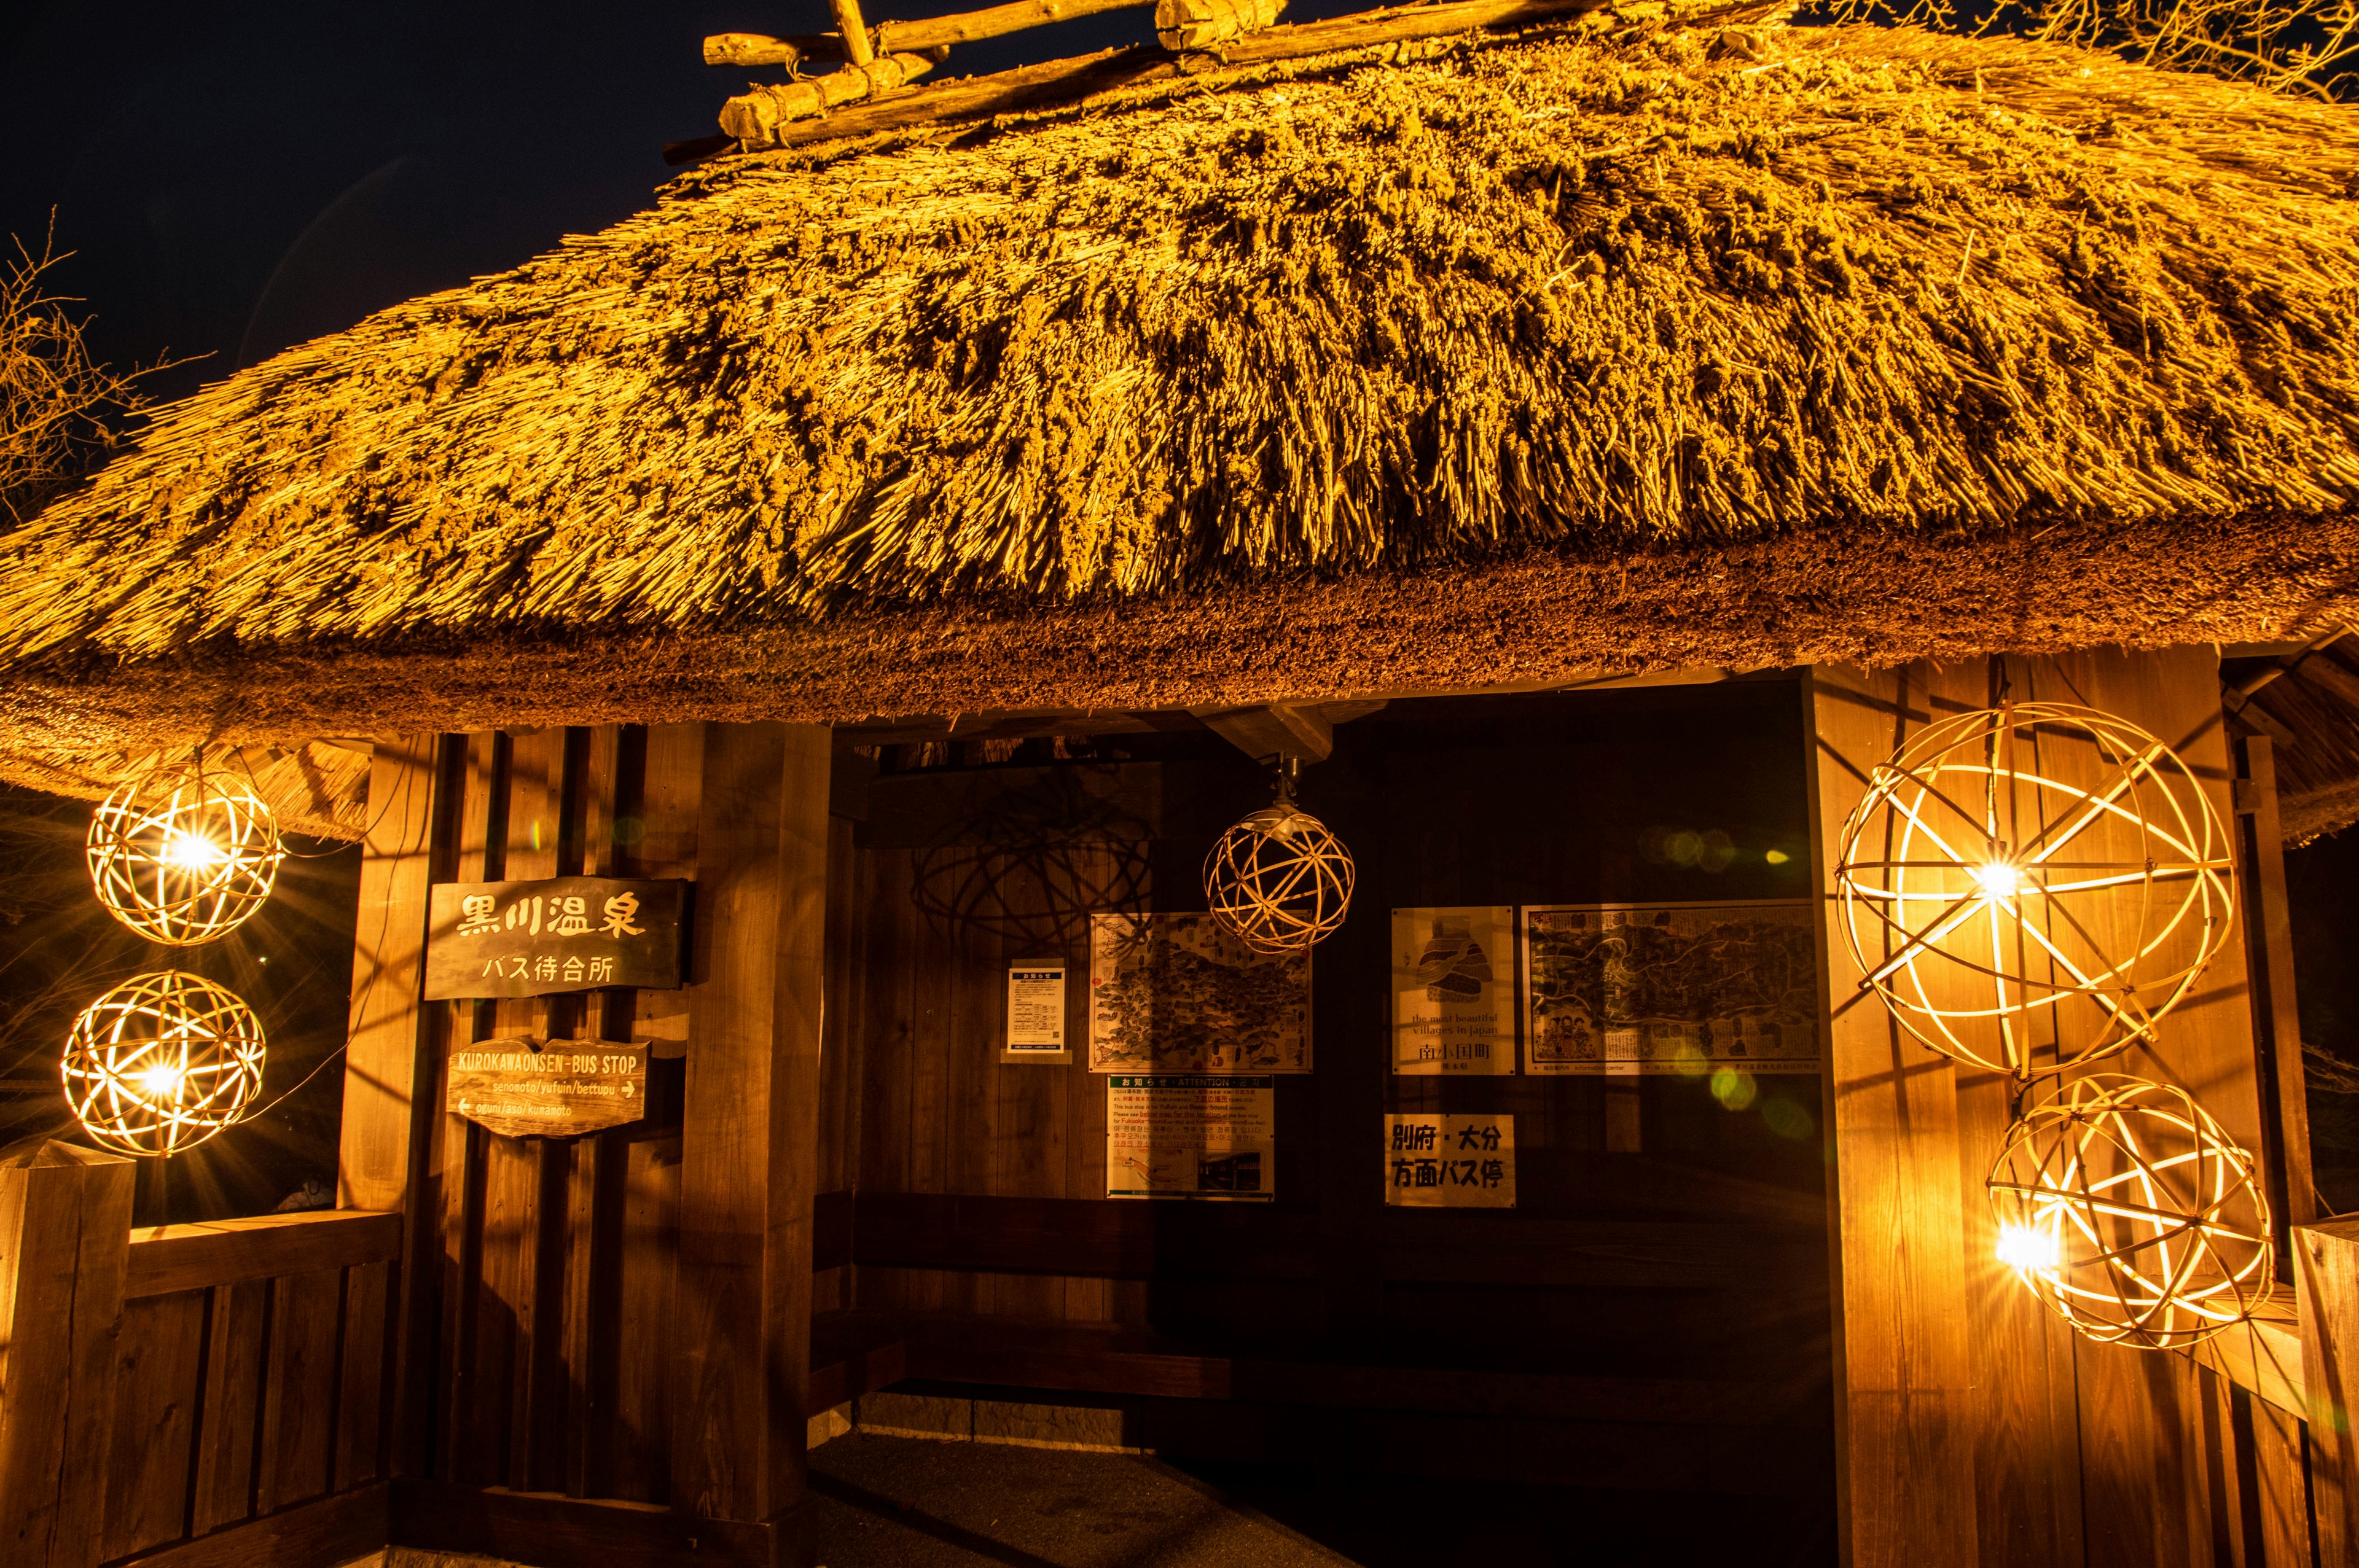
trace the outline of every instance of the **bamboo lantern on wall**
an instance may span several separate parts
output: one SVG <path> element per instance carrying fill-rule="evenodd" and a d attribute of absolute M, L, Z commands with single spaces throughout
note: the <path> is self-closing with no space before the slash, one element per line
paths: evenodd
<path fill-rule="evenodd" d="M 172 969 L 138 976 L 109 991 L 79 1015 L 60 1065 L 68 1105 L 89 1134 L 103 1146 L 135 1156 L 167 1157 L 191 1148 L 242 1119 L 260 1090 L 266 1045 L 261 1022 L 247 1004 L 229 990 L 198 976 Z"/>
<path fill-rule="evenodd" d="M 2228 840 L 2209 799 L 2184 762 L 2163 742 L 2129 722 L 2086 708 L 2028 701 L 1963 714 L 1930 726 L 1875 773 L 1843 836 L 1835 880 L 1850 947 L 1864 979 L 1905 1029 L 1936 1052 L 2022 1078 L 2104 1058 L 2153 1035 L 2157 1021 L 2180 1000 L 2229 935 L 2232 909 Z"/>
<path fill-rule="evenodd" d="M 2182 1089 L 2121 1075 L 2098 1075 L 2066 1085 L 2018 1119 L 1985 1185 L 2000 1231 L 1998 1255 L 2046 1304 L 2090 1339 L 2158 1349 L 2183 1349 L 2244 1321 L 2268 1298 L 2275 1278 L 2268 1206 L 2256 1182 L 2252 1158 Z"/>
<path fill-rule="evenodd" d="M 283 855 L 272 812 L 251 790 L 227 773 L 198 763 L 183 771 L 143 777 L 115 790 L 94 811 L 85 847 L 96 896 L 115 918 L 149 941 L 179 947 L 215 940 L 244 922 L 270 895 Z"/>

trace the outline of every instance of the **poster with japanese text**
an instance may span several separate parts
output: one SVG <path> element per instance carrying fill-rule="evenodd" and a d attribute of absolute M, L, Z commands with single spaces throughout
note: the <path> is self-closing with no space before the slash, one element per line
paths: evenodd
<path fill-rule="evenodd" d="M 1391 1030 L 1393 1071 L 1404 1075 L 1504 1075 L 1516 1071 L 1514 910 L 1506 906 L 1481 907 L 1396 909 L 1392 913 Z"/>
<path fill-rule="evenodd" d="M 1092 1072 L 1206 1073 L 1297 1073 L 1311 1071 L 1310 959 L 1307 952 L 1266 956 L 1251 951 L 1207 913 L 1101 914 L 1093 915 L 1090 986 L 1090 1065 Z"/>
<path fill-rule="evenodd" d="M 1003 1060 L 1055 1063 L 1070 1062 L 1071 1053 L 1066 1029 L 1066 969 L 1063 964 L 1030 963 L 1009 968 Z"/>
<path fill-rule="evenodd" d="M 1275 1115 L 1273 1081 L 1268 1076 L 1118 1075 L 1107 1076 L 1107 1197 L 1267 1202 L 1274 1198 Z"/>
<path fill-rule="evenodd" d="M 1531 1074 L 1701 1075 L 1728 1066 L 1758 1074 L 1816 1073 L 1821 1069 L 1815 936 L 1808 901 L 1526 907 L 1523 913 L 1526 1064 Z"/>
<path fill-rule="evenodd" d="M 1516 1206 L 1514 1118 L 1510 1115 L 1472 1115 L 1414 1113 L 1386 1116 L 1386 1202 L 1392 1206 L 1452 1207 L 1511 1207 Z"/>

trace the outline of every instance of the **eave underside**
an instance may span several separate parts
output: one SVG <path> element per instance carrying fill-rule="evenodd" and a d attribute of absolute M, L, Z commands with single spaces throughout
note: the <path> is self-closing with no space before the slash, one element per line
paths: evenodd
<path fill-rule="evenodd" d="M 284 646 L 88 669 L 14 671 L 0 697 L 0 777 L 46 789 L 71 777 L 98 781 L 142 755 L 198 742 L 289 746 L 320 737 L 622 722 L 782 720 L 851 725 L 888 718 L 1153 711 L 1229 705 L 1527 688 L 1579 683 L 1606 674 L 1767 668 L 1827 661 L 1884 666 L 1913 659 L 2267 641 L 2301 634 L 2359 613 L 2359 515 L 2259 517 L 1940 540 L 1821 532 L 1734 549 L 1581 560 L 1541 556 L 1481 568 L 1269 583 L 1131 602 L 973 603 L 853 612 L 794 626 L 682 633 L 505 629 L 460 643 L 401 647 Z"/>

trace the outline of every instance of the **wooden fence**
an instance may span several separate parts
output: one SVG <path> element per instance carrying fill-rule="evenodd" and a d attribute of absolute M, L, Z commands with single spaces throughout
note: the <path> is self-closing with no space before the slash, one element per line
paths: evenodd
<path fill-rule="evenodd" d="M 0 1563 L 8 1568 L 196 1568 L 341 1562 L 385 1544 L 388 1317 L 401 1239 L 398 1216 L 339 1210 L 132 1230 L 133 1162 L 51 1142 L 24 1166 L 0 1171 L 0 1321 L 6 1325 L 5 1366 L 0 1368 Z"/>

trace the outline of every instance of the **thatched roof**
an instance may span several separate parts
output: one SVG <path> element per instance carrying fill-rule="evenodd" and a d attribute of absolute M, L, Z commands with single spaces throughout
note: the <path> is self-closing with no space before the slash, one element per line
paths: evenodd
<path fill-rule="evenodd" d="M 1603 23 L 1211 73 L 1025 119 L 723 160 L 673 187 L 655 209 L 502 276 L 401 306 L 233 377 L 164 412 L 136 449 L 0 547 L 0 751 L 88 753 L 211 730 L 258 739 L 565 719 L 860 716 L 1038 707 L 1147 707 L 1557 680 L 1583 671 L 2275 638 L 2348 610 L 2359 532 L 2359 114 L 2050 48 L 1855 28 L 1601 35 Z"/>

